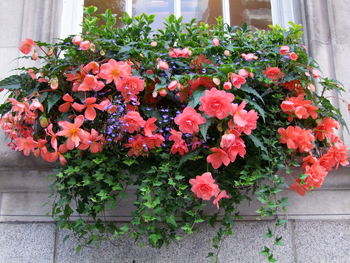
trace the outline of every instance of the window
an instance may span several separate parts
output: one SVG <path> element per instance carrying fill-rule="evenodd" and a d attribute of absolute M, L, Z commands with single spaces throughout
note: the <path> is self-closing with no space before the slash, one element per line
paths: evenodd
<path fill-rule="evenodd" d="M 207 23 L 212 24 L 216 22 L 215 18 L 222 15 L 224 20 L 227 24 L 236 25 L 242 25 L 244 22 L 258 28 L 265 28 L 272 23 L 271 5 L 270 0 L 85 0 L 85 6 L 94 5 L 98 7 L 100 12 L 104 12 L 106 8 L 110 8 L 115 13 L 119 15 L 124 12 L 126 12 L 133 16 L 144 13 L 157 15 L 156 16 L 154 24 L 154 28 L 161 28 L 162 26 L 163 19 L 171 14 L 175 14 L 177 16 L 183 16 L 186 23 L 195 17 L 198 21 L 203 21 Z"/>

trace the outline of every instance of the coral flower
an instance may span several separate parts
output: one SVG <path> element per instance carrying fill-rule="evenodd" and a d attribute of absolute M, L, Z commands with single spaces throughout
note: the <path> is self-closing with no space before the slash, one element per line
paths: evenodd
<path fill-rule="evenodd" d="M 215 88 L 211 88 L 213 89 L 207 90 L 205 92 L 205 96 L 203 96 L 200 100 L 202 104 L 199 109 L 200 110 L 210 117 L 216 117 L 219 119 L 223 119 L 228 116 L 229 113 L 231 109 L 231 104 L 234 99 L 235 98 L 233 94 L 225 92 L 226 91 L 220 91 Z"/>
<path fill-rule="evenodd" d="M 214 38 L 212 41 L 212 44 L 215 46 L 219 46 L 220 44 L 220 40 L 218 38 Z"/>
<path fill-rule="evenodd" d="M 80 112 L 85 109 L 84 115 L 86 119 L 90 120 L 94 120 L 96 117 L 96 112 L 95 108 L 100 110 L 103 111 L 103 106 L 99 105 L 101 104 L 96 104 L 96 100 L 98 100 L 94 97 L 90 97 L 85 100 L 85 104 L 79 104 L 75 102 L 72 105 L 73 108 L 79 112 Z"/>
<path fill-rule="evenodd" d="M 299 97 L 292 97 L 282 102 L 281 107 L 282 110 L 289 115 L 288 118 L 289 121 L 292 121 L 294 117 L 295 116 L 300 119 L 306 119 L 311 116 L 314 119 L 316 119 L 318 115 L 316 111 L 318 110 L 318 106 L 311 105 L 311 100 L 304 100 L 304 96 L 302 95 L 297 96 Z"/>
<path fill-rule="evenodd" d="M 317 126 L 314 130 L 315 132 L 315 136 L 319 141 L 323 141 L 325 138 L 329 138 L 330 139 L 334 135 L 335 129 L 339 129 L 340 127 L 340 126 L 339 122 L 329 117 L 326 117 L 326 118 L 320 121 L 319 121 Z"/>
<path fill-rule="evenodd" d="M 35 44 L 35 43 L 32 39 L 28 38 L 25 39 L 25 40 L 21 42 L 19 49 L 22 53 L 27 55 L 28 54 L 32 51 L 33 47 Z"/>
<path fill-rule="evenodd" d="M 277 67 L 268 67 L 264 72 L 263 70 L 263 74 L 265 74 L 265 76 L 273 81 L 277 81 L 282 78 L 284 77 L 284 73 L 282 73 L 280 69 Z"/>
<path fill-rule="evenodd" d="M 83 40 L 81 36 L 77 35 L 72 38 L 72 43 L 77 46 L 81 45 L 80 44 Z"/>
<path fill-rule="evenodd" d="M 322 165 L 329 171 L 334 167 L 338 168 L 339 166 L 340 165 L 345 166 L 349 164 L 347 146 L 342 143 L 336 143 L 336 144 L 329 148 L 328 152 L 321 157 L 320 160 L 320 164 Z"/>
<path fill-rule="evenodd" d="M 131 66 L 127 63 L 122 61 L 118 61 L 118 62 L 113 59 L 109 59 L 108 63 L 101 65 L 100 70 L 99 77 L 105 79 L 107 84 L 111 83 L 113 80 L 115 85 L 118 88 L 121 84 L 121 79 L 126 77 L 130 77 L 132 72 Z"/>
<path fill-rule="evenodd" d="M 242 85 L 246 83 L 246 79 L 240 75 L 233 73 L 232 73 L 230 78 L 231 82 L 235 88 L 240 89 Z"/>
<path fill-rule="evenodd" d="M 17 151 L 23 151 L 23 154 L 27 156 L 38 146 L 38 143 L 35 141 L 34 141 L 32 137 L 28 137 L 26 138 L 17 138 L 15 139 L 15 143 L 17 147 L 16 148 Z"/>
<path fill-rule="evenodd" d="M 257 112 L 251 109 L 248 113 L 244 108 L 246 106 L 246 102 L 242 101 L 240 105 L 236 104 L 232 104 L 231 113 L 233 117 L 233 123 L 230 121 L 228 125 L 230 129 L 234 129 L 240 133 L 243 132 L 247 135 L 251 134 L 252 130 L 256 129 L 257 121 L 259 117 L 258 116 Z M 234 122 L 235 125 L 233 125 Z"/>
<path fill-rule="evenodd" d="M 59 111 L 62 112 L 67 112 L 70 108 L 71 106 L 74 101 L 73 97 L 67 93 L 61 98 L 66 102 L 64 103 L 63 104 L 59 106 Z"/>
<path fill-rule="evenodd" d="M 213 201 L 213 204 L 216 205 L 218 209 L 220 208 L 219 203 L 220 200 L 224 198 L 230 198 L 226 191 L 224 190 L 220 192 Z"/>
<path fill-rule="evenodd" d="M 232 134 L 227 134 L 223 136 L 221 141 L 220 146 L 227 154 L 231 162 L 235 161 L 238 155 L 242 157 L 243 158 L 244 157 L 246 153 L 245 144 L 243 140 L 239 137 L 236 136 Z"/>
<path fill-rule="evenodd" d="M 48 134 L 51 138 L 51 146 L 56 152 L 57 150 L 57 144 L 58 146 L 57 138 L 57 134 L 53 132 L 53 125 L 52 123 L 45 129 L 47 136 Z"/>
<path fill-rule="evenodd" d="M 79 46 L 82 50 L 86 50 L 89 49 L 90 45 L 91 45 L 90 41 L 87 40 L 82 42 L 79 44 Z"/>
<path fill-rule="evenodd" d="M 91 129 L 91 133 L 84 131 L 86 134 L 84 135 L 84 139 L 78 148 L 82 150 L 86 150 L 88 147 L 90 151 L 92 153 L 102 152 L 103 144 L 105 140 L 103 135 L 99 135 L 97 131 L 95 129 Z"/>
<path fill-rule="evenodd" d="M 177 116 L 174 120 L 177 125 L 179 125 L 179 130 L 184 133 L 191 133 L 191 134 L 200 132 L 199 131 L 199 125 L 206 123 L 206 119 L 196 112 L 196 110 L 188 106 L 189 107 L 186 107 L 182 113 Z"/>
<path fill-rule="evenodd" d="M 259 58 L 255 55 L 256 54 L 250 53 L 246 54 L 244 53 L 240 55 L 247 61 L 255 60 Z"/>
<path fill-rule="evenodd" d="M 298 59 L 298 55 L 294 52 L 292 52 L 289 54 L 289 58 L 294 61 L 296 61 Z"/>
<path fill-rule="evenodd" d="M 214 169 L 218 169 L 223 163 L 226 166 L 228 166 L 230 162 L 230 159 L 227 153 L 223 150 L 215 147 L 210 149 L 213 153 L 208 156 L 207 157 L 207 162 L 211 164 Z"/>
<path fill-rule="evenodd" d="M 77 91 L 98 91 L 102 90 L 105 85 L 104 84 L 102 81 L 98 81 L 98 79 L 93 75 L 88 75 L 90 74 L 86 75 L 82 83 L 78 86 Z"/>
<path fill-rule="evenodd" d="M 83 140 L 85 139 L 85 135 L 84 131 L 80 128 L 82 125 L 84 121 L 84 117 L 83 115 L 79 115 L 74 119 L 74 123 L 66 122 L 68 121 L 59 121 L 58 124 L 63 130 L 57 133 L 58 136 L 63 136 L 67 137 L 67 141 L 66 143 L 68 150 L 72 150 L 74 147 L 78 147 L 79 143 Z"/>
<path fill-rule="evenodd" d="M 291 49 L 287 46 L 281 46 L 280 50 L 280 54 L 283 55 L 288 55 L 288 54 L 290 50 Z"/>
<path fill-rule="evenodd" d="M 124 128 L 127 132 L 131 133 L 140 131 L 144 126 L 146 122 L 145 121 L 140 115 L 139 112 L 135 111 L 129 111 L 128 113 L 119 119 L 119 120 L 123 125 L 123 130 Z"/>
<path fill-rule="evenodd" d="M 181 49 L 175 48 L 167 53 L 170 55 L 168 56 L 176 58 L 180 57 L 187 58 L 190 56 L 191 56 L 191 51 L 187 48 Z"/>
<path fill-rule="evenodd" d="M 162 60 L 159 60 L 157 66 L 157 68 L 159 68 L 165 71 L 169 69 L 169 67 L 168 63 Z"/>
<path fill-rule="evenodd" d="M 90 71 L 94 74 L 98 74 L 99 72 L 99 70 L 100 68 L 98 63 L 94 61 L 89 62 L 85 67 L 84 65 L 83 69 L 85 72 L 86 73 L 90 73 Z"/>
<path fill-rule="evenodd" d="M 123 98 L 126 102 L 128 102 L 132 100 L 136 100 L 137 99 L 136 95 L 137 95 L 142 91 L 144 90 L 144 80 L 136 76 L 131 76 L 133 77 L 127 77 L 123 79 L 123 83 L 116 89 L 122 94 Z"/>
<path fill-rule="evenodd" d="M 173 129 L 171 129 L 171 135 L 169 138 L 170 141 L 174 141 L 174 143 L 170 151 L 174 154 L 179 153 L 179 155 L 183 155 L 189 151 L 186 143 L 182 138 L 182 133 L 177 131 Z"/>
<path fill-rule="evenodd" d="M 68 149 L 67 148 L 66 144 L 61 144 L 58 149 L 59 150 L 54 152 L 50 152 L 45 148 L 44 148 L 41 155 L 43 159 L 49 162 L 55 162 L 58 158 L 62 165 L 65 165 L 67 162 L 63 154 L 67 152 Z"/>
<path fill-rule="evenodd" d="M 217 197 L 220 191 L 220 190 L 218 186 L 213 178 L 210 172 L 205 172 L 207 173 L 204 173 L 200 176 L 196 176 L 196 178 L 194 179 L 190 179 L 189 182 L 192 185 L 191 190 L 197 198 L 200 198 L 204 200 L 209 200 L 213 197 Z"/>
<path fill-rule="evenodd" d="M 278 129 L 278 133 L 281 135 L 280 142 L 284 144 L 286 144 L 289 149 L 297 150 L 298 148 L 299 152 L 308 152 L 313 149 L 314 146 L 312 142 L 316 139 L 315 138 L 312 134 L 312 130 L 309 130 L 303 129 L 297 126 L 293 127 L 294 126 L 288 126 L 287 129 L 281 128 Z"/>
<path fill-rule="evenodd" d="M 148 137 L 148 136 L 152 136 L 154 131 L 157 129 L 157 126 L 153 123 L 157 121 L 158 120 L 154 117 L 151 118 L 147 119 L 146 123 L 145 121 L 144 130 L 144 135 Z"/>

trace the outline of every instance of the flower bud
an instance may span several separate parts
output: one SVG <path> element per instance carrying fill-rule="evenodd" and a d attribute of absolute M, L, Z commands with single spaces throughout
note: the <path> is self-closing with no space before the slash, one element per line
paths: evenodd
<path fill-rule="evenodd" d="M 50 88 L 54 90 L 56 90 L 58 87 L 58 78 L 55 76 L 51 78 L 50 81 Z"/>
<path fill-rule="evenodd" d="M 213 80 L 214 84 L 218 86 L 219 84 L 220 86 L 220 79 L 215 77 L 211 80 Z"/>
<path fill-rule="evenodd" d="M 48 125 L 48 120 L 45 116 L 41 116 L 39 120 L 40 125 L 42 128 L 46 128 Z"/>
<path fill-rule="evenodd" d="M 153 47 L 156 47 L 157 46 L 157 42 L 156 41 L 152 41 L 150 45 Z"/>
<path fill-rule="evenodd" d="M 81 36 L 77 35 L 72 38 L 72 43 L 77 46 L 81 45 L 80 44 L 83 40 Z"/>
<path fill-rule="evenodd" d="M 167 95 L 167 90 L 165 89 L 161 89 L 158 91 L 159 95 L 163 97 Z"/>
<path fill-rule="evenodd" d="M 90 41 L 86 40 L 88 41 L 84 41 L 79 44 L 81 45 L 79 45 L 82 50 L 88 50 L 90 46 Z"/>
<path fill-rule="evenodd" d="M 225 50 L 224 53 L 225 56 L 231 56 L 231 54 L 229 50 Z"/>
<path fill-rule="evenodd" d="M 212 44 L 215 46 L 219 46 L 220 44 L 220 42 L 218 38 L 214 38 L 212 41 Z"/>

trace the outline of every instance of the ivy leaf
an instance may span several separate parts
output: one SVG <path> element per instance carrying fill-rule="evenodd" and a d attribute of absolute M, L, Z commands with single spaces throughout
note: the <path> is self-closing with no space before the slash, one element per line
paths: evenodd
<path fill-rule="evenodd" d="M 61 96 L 59 94 L 53 93 L 47 100 L 47 112 L 51 112 L 50 111 L 55 104 L 61 99 Z"/>
<path fill-rule="evenodd" d="M 198 151 L 195 151 L 191 152 L 187 154 L 182 156 L 179 162 L 178 167 L 179 168 L 186 162 L 189 160 L 190 160 L 198 155 Z"/>
<path fill-rule="evenodd" d="M 247 93 L 249 93 L 253 95 L 258 98 L 264 103 L 264 101 L 260 94 L 254 89 L 253 88 L 248 86 L 249 85 L 243 85 L 241 88 L 241 90 Z"/>
<path fill-rule="evenodd" d="M 170 224 L 171 226 L 172 224 L 175 228 L 177 225 L 176 220 L 174 215 L 170 215 L 166 216 L 166 222 Z"/>
<path fill-rule="evenodd" d="M 205 90 L 195 90 L 193 93 L 191 98 L 188 104 L 188 106 L 194 108 L 199 104 L 200 100 L 204 95 Z"/>
<path fill-rule="evenodd" d="M 201 136 L 202 134 L 204 140 L 206 141 L 206 138 L 208 129 L 210 126 L 212 122 L 211 119 L 207 119 L 206 123 L 205 123 L 201 125 L 200 124 L 200 128 Z"/>

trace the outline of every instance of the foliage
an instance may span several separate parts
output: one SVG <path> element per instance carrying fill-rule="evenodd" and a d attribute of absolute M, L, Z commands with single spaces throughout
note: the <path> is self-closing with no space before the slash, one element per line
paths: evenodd
<path fill-rule="evenodd" d="M 27 55 L 34 49 L 31 59 L 44 61 L 41 67 L 21 68 L 23 75 L 14 75 L 0 82 L 0 87 L 9 90 L 9 100 L 0 106 L 1 126 L 9 136 L 11 146 L 27 155 L 33 153 L 50 162 L 61 161 L 52 186 L 54 201 L 52 213 L 59 227 L 72 230 L 86 245 L 107 239 L 118 239 L 125 235 L 140 239 L 145 236 L 152 247 L 160 247 L 194 232 L 202 222 L 221 223 L 218 232 L 213 239 L 213 246 L 219 251 L 224 236 L 231 234 L 235 219 L 240 218 L 237 206 L 254 195 L 262 204 L 256 212 L 262 217 L 276 218 L 276 227 L 284 224 L 283 214 L 288 203 L 280 193 L 286 185 L 280 171 L 290 172 L 304 156 L 303 172 L 291 187 L 301 194 L 320 186 L 328 171 L 334 167 L 347 164 L 346 151 L 334 131 L 342 120 L 339 110 L 333 106 L 325 95 L 329 91 L 343 92 L 341 86 L 335 81 L 318 76 L 316 62 L 308 56 L 301 40 L 302 31 L 299 25 L 291 24 L 289 31 L 276 26 L 267 31 L 252 30 L 247 27 L 227 27 L 219 17 L 215 26 L 195 22 L 181 23 L 182 19 L 171 16 L 165 19 L 164 28 L 155 32 L 150 28 L 155 16 L 142 15 L 131 19 L 126 13 L 121 19 L 125 27 L 116 28 L 116 17 L 108 10 L 103 15 L 95 15 L 96 8 L 90 6 L 85 12 L 82 36 L 69 37 L 54 44 L 25 40 L 19 49 Z M 130 222 L 120 225 L 109 220 L 111 214 L 124 208 L 126 202 L 133 205 Z M 272 246 L 282 244 L 282 237 L 274 235 L 274 230 L 269 229 L 265 237 L 272 238 Z M 270 262 L 274 262 L 273 249 L 266 246 L 262 252 Z M 212 196 L 218 209 L 209 214 L 206 209 Z M 315 92 L 316 81 L 323 92 Z M 209 256 L 216 260 L 217 253 L 210 252 Z M 198 185 L 202 179 L 207 183 Z M 131 201 L 136 191 L 136 199 Z"/>

